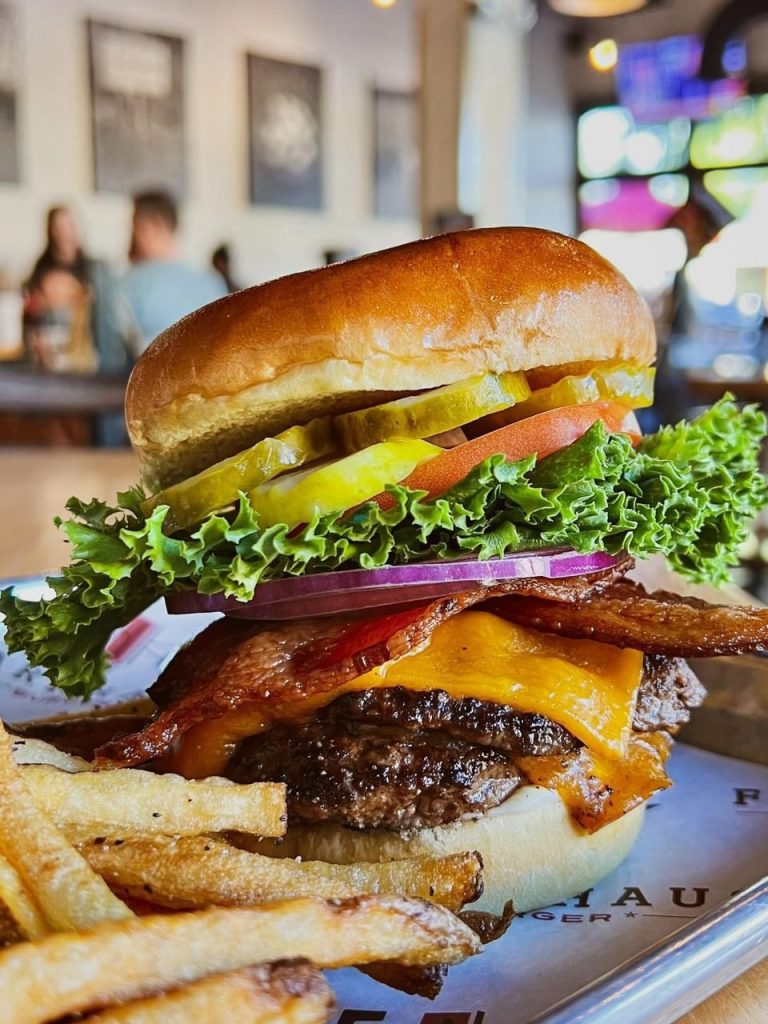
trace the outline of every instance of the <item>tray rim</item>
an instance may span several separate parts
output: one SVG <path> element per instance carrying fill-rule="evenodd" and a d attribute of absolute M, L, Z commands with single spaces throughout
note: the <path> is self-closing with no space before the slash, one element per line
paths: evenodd
<path fill-rule="evenodd" d="M 746 889 L 724 901 L 692 922 L 673 932 L 529 1020 L 529 1024 L 670 1024 L 768 956 L 768 874 Z"/>

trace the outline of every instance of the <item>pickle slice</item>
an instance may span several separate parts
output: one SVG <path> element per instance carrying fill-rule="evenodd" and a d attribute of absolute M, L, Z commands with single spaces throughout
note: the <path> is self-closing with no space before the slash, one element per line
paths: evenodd
<path fill-rule="evenodd" d="M 405 478 L 422 463 L 444 452 L 440 447 L 419 439 L 402 439 L 377 444 L 323 465 L 292 473 L 270 483 L 262 484 L 250 492 L 251 502 L 259 517 L 259 525 L 264 528 L 280 523 L 286 524 L 291 527 L 309 522 L 315 514 L 322 515 L 351 508 L 382 492 L 388 484 L 394 484 Z"/>
<path fill-rule="evenodd" d="M 429 391 L 369 408 L 340 415 L 335 418 L 335 425 L 344 446 L 348 451 L 356 451 L 384 441 L 407 438 L 426 438 L 454 429 L 488 414 L 507 408 L 528 398 L 531 392 L 523 373 L 505 373 L 480 375 Z"/>
<path fill-rule="evenodd" d="M 265 438 L 249 448 L 212 466 L 196 475 L 169 487 L 146 500 L 142 505 L 142 511 L 148 516 L 158 505 L 168 505 L 170 510 L 163 525 L 166 532 L 174 532 L 197 524 L 210 514 L 224 509 L 236 503 L 239 491 L 249 491 L 282 473 L 335 453 L 337 447 L 331 419 L 314 419 L 306 426 L 295 426 L 273 437 Z"/>
<path fill-rule="evenodd" d="M 606 363 L 595 367 L 593 371 L 602 399 L 615 399 L 632 408 L 645 408 L 653 405 L 654 395 L 655 367 L 639 367 L 630 363 Z"/>
<path fill-rule="evenodd" d="M 655 368 L 614 361 L 594 365 L 587 374 L 576 376 L 566 376 L 552 384 L 534 391 L 528 399 L 509 409 L 486 418 L 482 425 L 488 430 L 497 429 L 514 421 L 564 406 L 610 400 L 620 402 L 631 409 L 650 406 L 653 402 Z"/>

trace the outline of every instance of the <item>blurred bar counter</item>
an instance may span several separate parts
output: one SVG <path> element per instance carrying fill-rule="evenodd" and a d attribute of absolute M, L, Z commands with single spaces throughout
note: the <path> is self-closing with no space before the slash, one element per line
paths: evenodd
<path fill-rule="evenodd" d="M 753 402 L 768 408 L 768 381 L 765 372 L 746 377 L 726 377 L 712 370 L 697 369 L 686 372 L 685 377 L 687 385 L 694 399 L 702 404 L 711 405 L 726 393 L 730 393 L 740 402 Z"/>
<path fill-rule="evenodd" d="M 33 366 L 0 366 L 0 445 L 120 446 L 126 443 L 122 421 L 122 414 L 127 375 L 95 374 L 54 374 Z"/>

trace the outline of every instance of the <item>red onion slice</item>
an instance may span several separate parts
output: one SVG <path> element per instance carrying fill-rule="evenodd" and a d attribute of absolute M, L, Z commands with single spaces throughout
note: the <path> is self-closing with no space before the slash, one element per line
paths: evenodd
<path fill-rule="evenodd" d="M 269 620 L 279 620 L 336 615 L 368 609 L 425 603 L 451 593 L 466 591 L 475 583 L 488 586 L 502 580 L 536 577 L 557 578 L 586 574 L 611 568 L 620 558 L 600 551 L 586 555 L 566 550 L 523 553 L 484 561 L 468 560 L 429 562 L 372 569 L 355 569 L 297 577 L 288 577 L 259 584 L 253 599 L 246 603 L 223 595 L 205 595 L 190 591 L 167 595 L 166 600 L 167 610 L 174 614 L 206 612 L 221 612 L 238 617 Z"/>

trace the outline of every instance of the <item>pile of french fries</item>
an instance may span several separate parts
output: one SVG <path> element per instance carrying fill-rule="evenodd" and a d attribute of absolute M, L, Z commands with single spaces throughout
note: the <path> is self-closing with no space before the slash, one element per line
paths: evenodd
<path fill-rule="evenodd" d="M 253 837 L 280 837 L 286 831 L 285 787 L 268 783 L 240 785 L 221 778 L 196 781 L 134 769 L 92 772 L 88 763 L 38 740 L 12 737 L 0 724 L 0 946 L 0 1018 L 4 1024 L 43 1024 L 77 1013 L 89 1024 L 171 1024 L 204 1021 L 210 1024 L 317 1024 L 328 1021 L 335 1005 L 321 968 L 391 964 L 410 970 L 456 964 L 479 951 L 479 938 L 455 914 L 482 891 L 480 857 L 472 852 L 441 858 L 420 857 L 383 864 L 334 865 L 268 857 L 253 851 Z M 237 846 L 237 834 L 246 834 L 250 842 Z"/>

